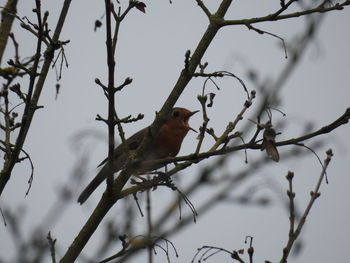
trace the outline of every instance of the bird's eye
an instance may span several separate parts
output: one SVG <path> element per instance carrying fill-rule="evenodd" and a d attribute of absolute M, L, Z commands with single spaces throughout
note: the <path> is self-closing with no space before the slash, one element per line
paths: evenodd
<path fill-rule="evenodd" d="M 174 116 L 172 117 L 177 117 L 181 114 L 180 113 L 179 111 L 173 111 L 172 115 Z"/>

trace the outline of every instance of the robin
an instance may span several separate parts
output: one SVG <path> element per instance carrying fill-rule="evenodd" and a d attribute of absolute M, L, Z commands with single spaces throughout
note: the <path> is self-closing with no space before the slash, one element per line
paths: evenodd
<path fill-rule="evenodd" d="M 175 107 L 171 112 L 167 119 L 160 129 L 158 133 L 154 138 L 153 142 L 146 154 L 146 160 L 153 160 L 176 156 L 180 150 L 182 142 L 189 130 L 196 131 L 188 125 L 188 121 L 191 116 L 199 111 L 190 111 L 184 108 Z M 129 153 L 136 150 L 149 130 L 149 126 L 137 132 L 126 140 L 124 145 L 123 143 L 114 149 L 114 158 L 112 172 L 106 158 L 99 166 L 104 165 L 95 177 L 83 191 L 78 198 L 78 203 L 83 204 L 93 192 L 111 173 L 115 173 L 123 169 L 128 160 L 128 156 L 126 151 L 125 144 Z M 138 168 L 138 173 L 146 172 L 158 169 L 165 165 L 155 165 L 146 167 L 144 166 Z"/>

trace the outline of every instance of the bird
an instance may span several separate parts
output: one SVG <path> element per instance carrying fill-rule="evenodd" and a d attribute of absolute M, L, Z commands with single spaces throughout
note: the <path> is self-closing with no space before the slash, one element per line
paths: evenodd
<path fill-rule="evenodd" d="M 179 152 L 183 141 L 189 130 L 197 131 L 189 126 L 188 122 L 191 116 L 192 116 L 199 111 L 191 111 L 185 108 L 175 107 L 172 110 L 158 132 L 154 137 L 152 144 L 146 152 L 145 156 L 147 161 L 165 158 L 168 157 L 175 157 Z M 138 148 L 144 138 L 150 130 L 150 126 L 149 126 L 135 133 L 114 149 L 114 154 L 113 167 L 111 169 L 107 158 L 100 163 L 99 167 L 103 165 L 101 169 L 89 184 L 87 185 L 78 198 L 78 203 L 83 204 L 103 181 L 109 176 L 123 169 L 128 160 L 129 155 Z M 137 173 L 143 173 L 155 170 L 161 168 L 164 164 L 154 164 L 148 167 L 142 166 L 137 169 Z"/>

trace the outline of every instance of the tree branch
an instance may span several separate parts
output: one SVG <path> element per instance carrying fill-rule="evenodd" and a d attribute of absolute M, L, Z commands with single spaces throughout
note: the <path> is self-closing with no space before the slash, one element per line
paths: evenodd
<path fill-rule="evenodd" d="M 238 25 L 244 25 L 265 22 L 283 20 L 308 15 L 315 13 L 325 13 L 331 11 L 339 10 L 343 10 L 344 7 L 350 5 L 350 0 L 347 0 L 341 3 L 337 3 L 334 5 L 329 7 L 325 7 L 322 5 L 317 6 L 317 7 L 298 12 L 288 13 L 290 14 L 278 15 L 276 17 L 276 13 L 267 15 L 262 17 L 246 19 L 232 20 L 222 20 L 220 23 L 221 26 Z"/>
<path fill-rule="evenodd" d="M 64 22 L 67 15 L 71 0 L 65 0 L 61 11 L 59 19 L 57 23 L 53 37 L 52 36 L 53 43 L 46 49 L 44 61 L 37 81 L 29 104 L 24 112 L 22 119 L 22 125 L 19 132 L 15 145 L 15 147 L 12 153 L 11 159 L 1 172 L 0 175 L 0 195 L 1 195 L 7 183 L 10 178 L 12 171 L 17 161 L 25 140 L 33 118 L 35 112 L 38 107 L 38 102 L 50 67 L 54 54 L 56 48 L 55 44 L 58 44 L 60 34 L 63 27 Z"/>
<path fill-rule="evenodd" d="M 17 0 L 8 0 L 3 9 L 1 12 L 0 36 L 0 66 L 1 64 L 2 58 L 6 47 L 8 38 L 9 38 L 12 26 L 15 16 L 16 12 Z"/>

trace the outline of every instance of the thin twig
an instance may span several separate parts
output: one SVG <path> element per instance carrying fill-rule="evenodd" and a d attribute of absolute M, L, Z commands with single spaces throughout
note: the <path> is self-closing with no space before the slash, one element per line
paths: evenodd
<path fill-rule="evenodd" d="M 152 225 L 151 206 L 151 197 L 150 190 L 149 188 L 146 192 L 146 205 L 147 203 L 146 210 L 147 211 L 146 213 L 148 233 L 147 237 L 148 241 L 148 263 L 153 263 L 153 247 L 154 247 L 151 241 L 152 237 L 153 229 Z"/>
<path fill-rule="evenodd" d="M 319 190 L 326 173 L 326 170 L 332 158 L 333 154 L 332 150 L 330 149 L 326 151 L 327 156 L 324 161 L 323 167 L 320 175 L 316 185 L 313 191 L 310 192 L 311 197 L 309 202 L 303 213 L 299 222 L 296 229 L 293 232 L 291 228 L 290 227 L 289 237 L 286 245 L 283 250 L 283 254 L 280 263 L 286 263 L 289 255 L 294 243 L 298 237 L 306 221 L 306 219 L 315 201 L 320 195 L 320 194 Z"/>
<path fill-rule="evenodd" d="M 20 153 L 23 146 L 35 112 L 38 108 L 38 103 L 50 66 L 55 50 L 54 45 L 50 45 L 45 52 L 45 57 L 42 65 L 40 75 L 36 72 L 38 68 L 39 60 L 40 56 L 43 26 L 41 22 L 40 24 L 39 31 L 41 35 L 38 39 L 36 53 L 34 57 L 34 64 L 32 67 L 30 80 L 27 97 L 28 102 L 25 107 L 21 123 L 22 123 L 20 130 L 17 137 L 14 149 L 12 152 L 10 160 L 1 172 L 0 175 L 0 196 L 11 176 L 12 171 L 18 159 Z M 65 0 L 57 23 L 53 37 L 53 43 L 57 43 L 71 2 L 71 0 Z M 38 7 L 36 11 L 39 21 L 41 21 L 40 0 L 35 0 Z M 37 76 L 38 78 L 34 90 L 34 83 Z"/>
<path fill-rule="evenodd" d="M 289 218 L 290 222 L 289 233 L 289 237 L 292 237 L 294 232 L 295 218 L 295 207 L 294 202 L 295 194 L 293 191 L 293 181 L 294 173 L 290 171 L 289 170 L 286 177 L 288 181 L 289 188 L 287 191 L 287 195 L 289 199 Z"/>
<path fill-rule="evenodd" d="M 198 5 L 203 11 L 207 16 L 209 18 L 209 20 L 212 15 L 209 10 L 205 5 L 202 0 L 196 0 L 196 1 Z"/>
<path fill-rule="evenodd" d="M 28 195 L 31 188 L 34 177 L 34 165 L 30 156 L 24 149 L 21 149 L 21 151 L 25 154 L 26 158 L 27 160 L 28 158 L 31 168 L 31 172 L 30 176 L 28 180 L 28 188 L 25 194 L 26 197 Z"/>
<path fill-rule="evenodd" d="M 52 239 L 51 234 L 51 232 L 48 232 L 47 238 L 49 245 L 51 257 L 52 263 L 56 263 L 56 256 L 55 247 L 56 239 Z"/>
<path fill-rule="evenodd" d="M 247 26 L 249 30 L 253 30 L 258 33 L 261 34 L 267 34 L 272 36 L 281 40 L 285 54 L 285 58 L 287 59 L 288 57 L 287 50 L 284 39 L 281 37 L 275 34 L 259 29 L 255 27 L 250 24 L 246 24 L 246 26 Z"/>
<path fill-rule="evenodd" d="M 7 225 L 7 223 L 6 218 L 1 207 L 0 206 L 0 211 L 3 221 L 5 228 Z"/>
<path fill-rule="evenodd" d="M 350 0 L 347 0 L 341 3 L 336 3 L 335 5 L 328 7 L 321 6 L 321 5 L 314 8 L 311 8 L 303 11 L 295 12 L 283 15 L 270 14 L 265 16 L 254 18 L 247 19 L 231 20 L 224 20 L 220 21 L 220 26 L 241 25 L 252 24 L 257 23 L 275 21 L 282 20 L 304 16 L 309 15 L 315 13 L 324 13 L 337 10 L 343 10 L 344 7 L 350 5 Z"/>

